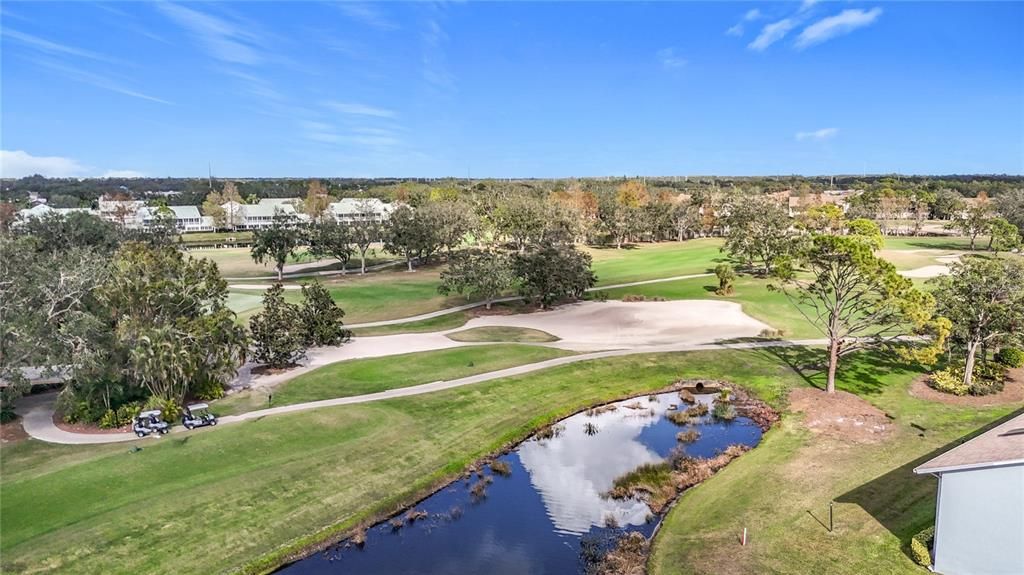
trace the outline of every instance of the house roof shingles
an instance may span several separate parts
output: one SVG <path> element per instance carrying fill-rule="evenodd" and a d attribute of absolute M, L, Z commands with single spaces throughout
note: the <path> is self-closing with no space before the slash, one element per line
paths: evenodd
<path fill-rule="evenodd" d="M 928 461 L 914 469 L 916 474 L 937 473 L 1020 464 L 1024 464 L 1024 414 L 1021 414 L 978 436 Z"/>

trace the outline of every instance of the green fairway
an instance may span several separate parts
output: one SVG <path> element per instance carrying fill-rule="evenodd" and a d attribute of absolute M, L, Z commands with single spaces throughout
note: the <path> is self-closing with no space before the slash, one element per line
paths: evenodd
<path fill-rule="evenodd" d="M 436 291 L 440 282 L 437 270 L 425 269 L 411 274 L 403 271 L 392 271 L 361 275 L 336 276 L 320 280 L 340 307 L 346 312 L 345 323 L 357 323 L 408 317 L 468 303 L 466 299 L 458 295 L 442 296 Z M 257 302 L 250 307 L 232 307 L 239 315 L 239 321 L 244 322 L 262 306 Z M 301 290 L 286 290 L 285 300 L 296 304 L 302 300 Z M 262 290 L 230 290 L 232 295 L 262 296 Z M 252 299 L 238 300 L 248 304 Z"/>
<path fill-rule="evenodd" d="M 450 380 L 468 376 L 546 360 L 573 354 L 572 352 L 547 347 L 506 344 L 473 346 L 376 358 L 351 360 L 328 365 L 297 377 L 273 389 L 273 405 L 278 406 L 371 393 L 443 380 Z M 211 408 L 219 415 L 235 414 L 268 407 L 265 393 L 240 392 L 213 403 Z"/>
<path fill-rule="evenodd" d="M 389 335 L 401 333 L 421 333 L 441 331 L 461 327 L 472 317 L 472 313 L 468 311 L 462 311 L 445 314 L 425 320 L 373 327 L 355 328 L 352 333 L 356 336 L 372 336 Z"/>
<path fill-rule="evenodd" d="M 922 236 L 918 237 L 908 236 L 887 236 L 884 240 L 884 250 L 915 250 L 920 249 L 951 250 L 956 251 L 969 250 L 970 244 L 970 238 L 955 236 Z M 987 237 L 979 237 L 976 246 L 983 248 L 988 241 Z"/>
<path fill-rule="evenodd" d="M 450 339 L 462 342 L 507 342 L 540 343 L 557 341 L 559 338 L 540 330 L 528 328 L 493 326 L 479 327 L 453 333 L 446 335 Z"/>
<path fill-rule="evenodd" d="M 691 240 L 682 242 L 668 242 L 652 244 L 638 244 L 625 249 L 604 248 L 586 248 L 593 258 L 593 269 L 598 279 L 598 286 L 710 272 L 719 263 L 726 261 L 726 255 L 720 252 L 722 240 L 717 238 Z"/>

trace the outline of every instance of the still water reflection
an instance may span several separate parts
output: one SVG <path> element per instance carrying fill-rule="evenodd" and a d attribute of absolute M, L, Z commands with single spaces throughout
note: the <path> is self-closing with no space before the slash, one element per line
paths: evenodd
<path fill-rule="evenodd" d="M 657 520 L 643 501 L 602 499 L 616 478 L 644 463 L 661 462 L 678 444 L 675 436 L 681 429 L 694 428 L 702 432 L 699 441 L 682 446 L 690 456 L 708 457 L 732 444 L 756 445 L 762 431 L 746 417 L 723 423 L 707 415 L 689 427 L 681 428 L 663 417 L 670 405 L 681 404 L 675 392 L 614 403 L 616 409 L 594 414 L 581 413 L 559 422 L 555 438 L 526 440 L 514 451 L 499 458 L 512 472 L 506 477 L 487 469 L 483 480 L 477 476 L 451 484 L 416 506 L 427 517 L 397 526 L 386 521 L 368 530 L 365 547 L 344 543 L 281 569 L 289 575 L 324 573 L 434 575 L 471 573 L 508 574 L 564 574 L 581 572 L 580 543 L 586 537 L 606 542 L 625 531 L 639 531 L 649 536 Z M 699 401 L 710 404 L 712 396 L 698 396 Z M 486 494 L 482 497 L 472 492 L 482 486 Z"/>

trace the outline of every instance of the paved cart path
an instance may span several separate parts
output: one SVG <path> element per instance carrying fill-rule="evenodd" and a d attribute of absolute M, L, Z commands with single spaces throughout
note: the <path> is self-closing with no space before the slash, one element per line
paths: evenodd
<path fill-rule="evenodd" d="M 227 425 L 274 415 L 284 414 L 326 407 L 355 404 L 423 394 L 509 377 L 521 375 L 536 371 L 589 360 L 649 353 L 734 349 L 754 349 L 776 347 L 822 345 L 828 343 L 823 338 L 810 340 L 768 341 L 733 343 L 677 344 L 649 346 L 639 346 L 627 349 L 602 351 L 569 356 L 446 381 L 439 381 L 369 394 L 302 403 L 271 408 L 220 418 L 220 425 Z M 53 422 L 53 412 L 56 392 L 23 398 L 18 408 L 25 431 L 34 438 L 52 443 L 69 444 L 99 444 L 139 440 L 132 433 L 91 434 L 70 432 L 58 428 Z M 176 426 L 171 433 L 188 433 L 182 426 Z"/>

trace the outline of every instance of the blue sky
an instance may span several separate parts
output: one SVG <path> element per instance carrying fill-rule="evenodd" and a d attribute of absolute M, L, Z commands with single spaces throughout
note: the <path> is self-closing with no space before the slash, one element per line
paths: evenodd
<path fill-rule="evenodd" d="M 36 172 L 58 176 L 142 175 L 204 176 L 209 162 L 219 176 L 402 176 L 545 177 L 613 175 L 903 173 L 1024 173 L 1024 3 L 821 2 L 817 3 L 396 3 L 156 2 L 66 3 L 5 1 L 2 6 L 2 169 L 4 177 Z"/>

